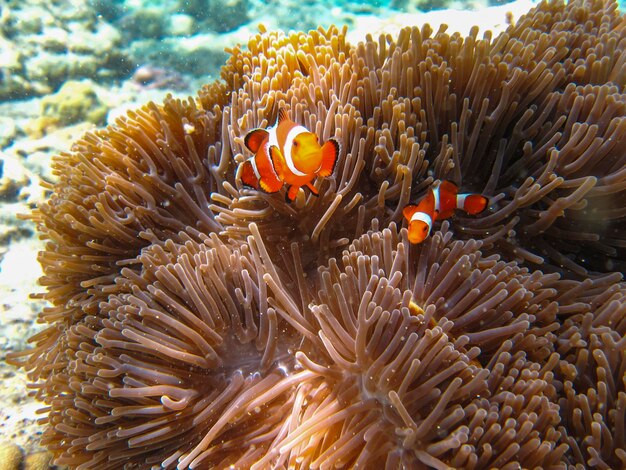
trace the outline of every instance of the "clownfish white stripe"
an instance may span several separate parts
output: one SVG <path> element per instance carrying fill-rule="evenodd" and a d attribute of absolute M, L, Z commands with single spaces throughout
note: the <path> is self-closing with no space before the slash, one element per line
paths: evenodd
<path fill-rule="evenodd" d="M 249 160 L 254 173 L 257 179 L 260 179 L 260 174 L 257 167 L 255 158 L 253 158 Z"/>
<path fill-rule="evenodd" d="M 277 130 L 277 126 L 273 126 L 266 129 L 268 133 L 268 140 L 267 142 L 268 146 L 275 146 L 280 148 L 278 143 Z"/>
<path fill-rule="evenodd" d="M 416 211 L 411 217 L 410 222 L 418 221 L 422 221 L 423 222 L 428 226 L 429 230 L 429 232 L 432 226 L 432 218 L 427 214 L 423 212 L 419 211 Z"/>
<path fill-rule="evenodd" d="M 287 165 L 289 169 L 294 175 L 301 176 L 306 176 L 306 174 L 298 170 L 295 166 L 292 156 L 292 152 L 291 152 L 294 139 L 300 134 L 303 133 L 308 132 L 306 128 L 302 126 L 295 126 L 291 129 L 290 129 L 285 140 L 284 149 L 284 158 Z"/>
<path fill-rule="evenodd" d="M 456 199 L 456 208 L 459 209 L 464 209 L 465 202 L 466 198 L 469 194 L 465 193 L 466 194 L 457 194 Z"/>
<path fill-rule="evenodd" d="M 439 182 L 436 182 L 433 186 L 432 191 L 434 198 L 434 208 L 435 212 L 440 212 L 440 193 Z"/>
<path fill-rule="evenodd" d="M 266 130 L 268 133 L 268 141 L 269 145 L 273 145 L 278 146 L 278 139 L 277 132 L 278 124 L 274 124 L 276 125 L 266 128 Z"/>

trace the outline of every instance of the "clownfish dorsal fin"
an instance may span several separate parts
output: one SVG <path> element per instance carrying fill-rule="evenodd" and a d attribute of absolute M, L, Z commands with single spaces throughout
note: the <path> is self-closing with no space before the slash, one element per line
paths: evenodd
<path fill-rule="evenodd" d="M 277 124 L 279 124 L 284 121 L 287 120 L 289 120 L 289 115 L 287 110 L 283 107 L 281 107 L 278 112 Z"/>
<path fill-rule="evenodd" d="M 269 138 L 269 134 L 267 130 L 259 128 L 257 128 L 248 132 L 245 137 L 244 142 L 247 148 L 252 152 L 256 154 L 259 149 L 264 141 Z"/>
<path fill-rule="evenodd" d="M 403 215 L 406 219 L 410 221 L 410 220 L 413 215 L 418 209 L 417 205 L 409 204 L 403 208 Z"/>
<path fill-rule="evenodd" d="M 439 184 L 439 188 L 441 192 L 442 191 L 456 195 L 458 192 L 458 186 L 454 183 L 448 180 L 444 180 Z"/>

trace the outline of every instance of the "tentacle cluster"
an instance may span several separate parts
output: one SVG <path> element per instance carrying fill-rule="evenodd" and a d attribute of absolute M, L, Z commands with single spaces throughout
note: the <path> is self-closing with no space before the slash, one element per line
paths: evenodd
<path fill-rule="evenodd" d="M 40 256 L 48 306 L 39 318 L 48 327 L 32 339 L 33 349 L 12 354 L 12 361 L 28 369 L 36 396 L 46 405 L 43 440 L 60 464 L 79 469 L 156 467 L 169 468 L 328 468 L 342 466 L 401 468 L 618 468 L 626 466 L 626 289 L 619 274 L 626 266 L 626 94 L 626 21 L 609 0 L 577 0 L 569 3 L 543 2 L 496 38 L 473 29 L 467 38 L 422 26 L 352 45 L 338 28 L 286 35 L 262 30 L 244 49 L 234 48 L 219 81 L 204 87 L 195 99 L 149 104 L 100 131 L 88 134 L 53 162 L 58 181 L 49 187 L 52 196 L 31 215 L 48 244 Z M 344 148 L 332 177 L 317 180 L 318 198 L 302 191 L 294 202 L 242 187 L 235 177 L 237 164 L 249 157 L 242 138 L 248 130 L 273 123 L 279 106 L 289 107 L 292 119 L 314 131 L 322 141 L 335 136 Z M 443 223 L 422 245 L 411 245 L 402 224 L 402 207 L 423 195 L 434 179 L 446 179 L 490 197 L 490 208 L 478 217 L 459 215 Z"/>

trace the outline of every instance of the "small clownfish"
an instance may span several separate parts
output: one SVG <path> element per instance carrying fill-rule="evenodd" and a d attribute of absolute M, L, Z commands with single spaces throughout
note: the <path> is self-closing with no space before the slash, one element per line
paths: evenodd
<path fill-rule="evenodd" d="M 332 174 L 340 151 L 340 144 L 336 139 L 332 138 L 320 146 L 317 135 L 290 120 L 285 109 L 280 108 L 276 125 L 265 129 L 253 129 L 245 135 L 244 144 L 255 155 L 241 164 L 241 180 L 244 185 L 270 193 L 278 192 L 284 185 L 288 185 L 286 196 L 287 201 L 291 202 L 295 199 L 298 191 L 302 186 L 307 186 L 314 195 L 318 195 L 317 189 L 313 186 L 312 181 L 315 177 L 327 177 Z"/>
<path fill-rule="evenodd" d="M 429 234 L 434 221 L 446 219 L 452 216 L 456 209 L 463 209 L 467 214 L 474 215 L 486 210 L 488 199 L 484 196 L 479 194 L 463 193 L 459 194 L 457 185 L 449 181 L 436 181 L 422 200 L 416 205 L 407 205 L 403 210 L 403 214 L 409 223 L 408 230 L 409 241 L 415 244 L 423 242 Z"/>

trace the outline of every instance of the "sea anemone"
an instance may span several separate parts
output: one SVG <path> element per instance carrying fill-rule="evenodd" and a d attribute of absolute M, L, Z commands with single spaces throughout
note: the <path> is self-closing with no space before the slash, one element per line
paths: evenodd
<path fill-rule="evenodd" d="M 195 98 L 147 105 L 104 129 L 88 134 L 55 160 L 51 198 L 32 213 L 47 244 L 40 256 L 48 306 L 39 319 L 50 326 L 32 339 L 33 348 L 10 357 L 28 370 L 36 396 L 47 405 L 42 442 L 54 453 L 57 463 L 74 468 L 328 468 L 336 466 L 407 468 L 626 467 L 626 289 L 619 272 L 626 268 L 626 21 L 612 1 L 543 2 L 496 38 L 473 29 L 467 38 L 425 26 L 351 46 L 338 28 L 286 35 L 262 30 L 244 49 L 234 48 L 218 82 L 205 86 Z M 237 164 L 250 157 L 242 140 L 248 130 L 274 123 L 279 105 L 289 109 L 292 119 L 314 131 L 323 142 L 334 135 L 344 148 L 332 177 L 316 180 L 319 197 L 301 191 L 295 201 L 243 187 L 236 177 Z M 423 244 L 411 245 L 402 224 L 402 207 L 422 195 L 435 179 L 446 179 L 490 197 L 490 209 L 477 217 L 459 216 L 443 223 Z"/>

